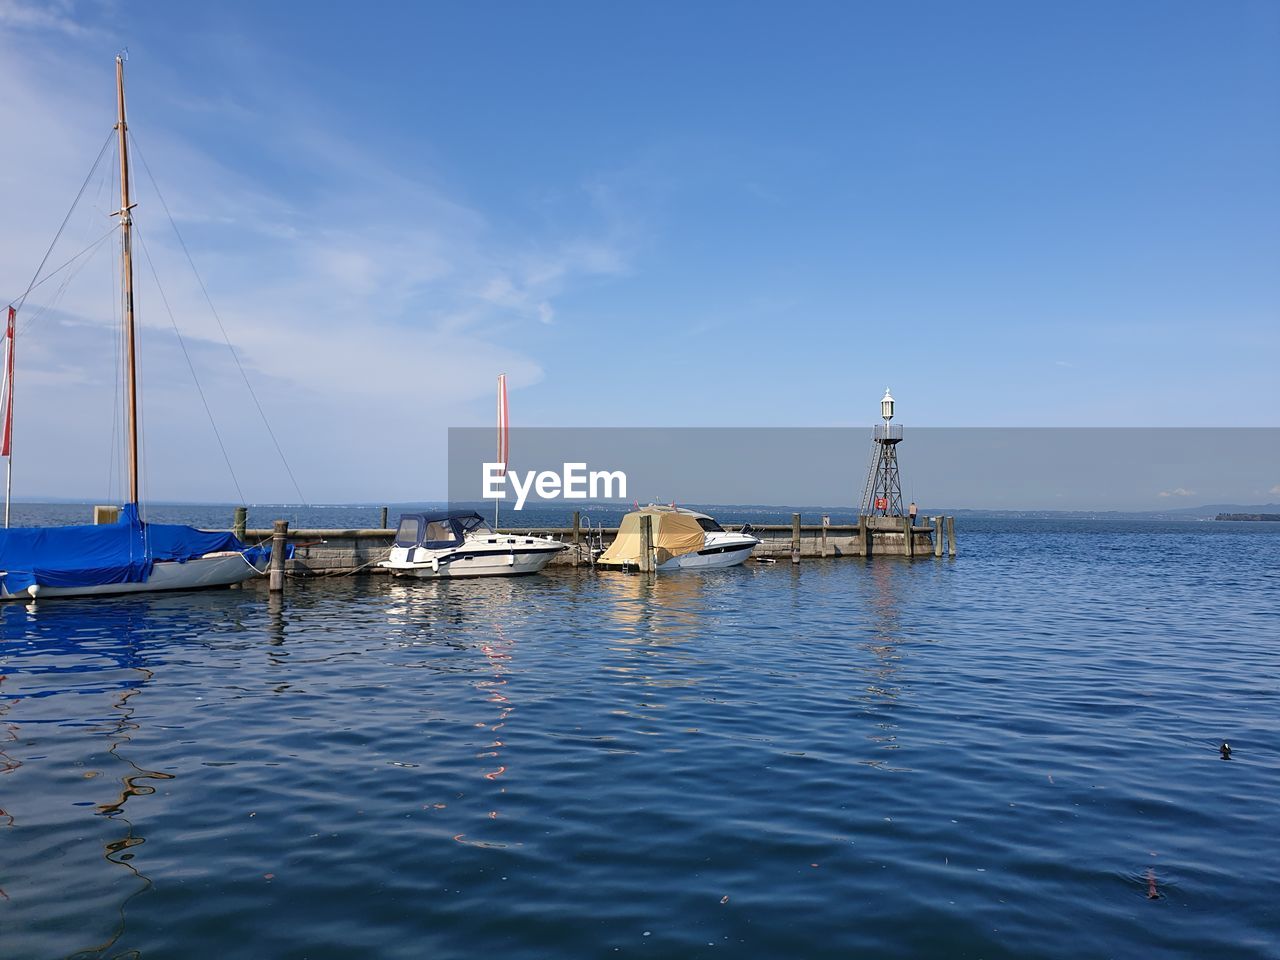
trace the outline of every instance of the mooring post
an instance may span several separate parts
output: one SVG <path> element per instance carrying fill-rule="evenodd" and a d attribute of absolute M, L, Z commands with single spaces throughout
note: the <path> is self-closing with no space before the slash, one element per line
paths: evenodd
<path fill-rule="evenodd" d="M 934 557 L 940 557 L 943 555 L 943 539 L 944 533 L 942 516 L 936 516 L 931 518 L 933 522 L 934 544 Z"/>
<path fill-rule="evenodd" d="M 235 508 L 233 522 L 233 532 L 236 537 L 243 542 L 246 536 L 247 518 L 247 508 L 243 506 L 239 506 Z"/>
<path fill-rule="evenodd" d="M 388 529 L 388 507 L 382 506 L 380 513 L 379 529 Z"/>
<path fill-rule="evenodd" d="M 573 566 L 578 566 L 580 562 L 580 543 L 581 521 L 580 511 L 574 511 L 572 518 Z"/>
<path fill-rule="evenodd" d="M 798 564 L 800 560 L 801 516 L 799 513 L 793 513 L 792 518 L 791 555 L 791 563 Z"/>
<path fill-rule="evenodd" d="M 640 517 L 640 537 L 641 541 L 640 548 L 640 572 L 650 573 L 654 571 L 654 559 L 652 549 L 652 515 L 645 514 Z"/>
<path fill-rule="evenodd" d="M 914 536 L 912 518 L 909 516 L 903 516 L 902 521 L 904 536 L 904 556 L 910 558 L 914 558 Z"/>
<path fill-rule="evenodd" d="M 822 520 L 820 554 L 822 558 L 828 557 L 828 528 L 830 524 L 830 519 L 829 515 L 823 515 Z"/>
<path fill-rule="evenodd" d="M 955 529 L 954 526 L 955 517 L 951 516 L 947 518 L 948 550 L 950 557 L 956 557 Z"/>
<path fill-rule="evenodd" d="M 282 592 L 284 588 L 285 557 L 288 529 L 288 520 L 274 520 L 269 573 L 269 588 L 271 592 Z"/>

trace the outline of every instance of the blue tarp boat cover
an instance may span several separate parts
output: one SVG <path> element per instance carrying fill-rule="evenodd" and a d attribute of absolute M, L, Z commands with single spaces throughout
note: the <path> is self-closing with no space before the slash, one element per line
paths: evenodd
<path fill-rule="evenodd" d="M 19 593 L 34 584 L 55 587 L 72 587 L 147 581 L 155 561 L 185 561 L 213 552 L 230 551 L 244 552 L 252 562 L 264 553 L 256 548 L 249 550 L 233 533 L 202 531 L 188 526 L 141 522 L 135 503 L 124 506 L 119 521 L 113 524 L 0 529 L 0 581 L 10 593 Z"/>

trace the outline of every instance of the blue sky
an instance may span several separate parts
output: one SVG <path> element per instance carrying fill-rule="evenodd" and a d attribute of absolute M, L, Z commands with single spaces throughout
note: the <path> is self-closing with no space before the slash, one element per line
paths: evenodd
<path fill-rule="evenodd" d="M 443 494 L 445 427 L 490 422 L 495 374 L 508 372 L 515 425 L 869 425 L 885 385 L 893 386 L 902 422 L 919 426 L 1280 425 L 1275 363 L 1280 340 L 1280 7 L 1273 3 L 541 4 L 32 3 L 0 0 L 0 119 L 7 134 L 0 174 L 7 218 L 0 244 L 0 297 L 19 295 L 112 124 L 112 55 L 127 45 L 130 124 L 246 364 L 308 500 L 422 499 Z M 111 259 L 107 248 L 23 336 L 15 494 L 105 497 L 112 489 Z M 142 173 L 137 218 L 248 500 L 295 499 Z M 148 490 L 154 498 L 236 499 L 162 304 L 141 266 Z M 66 257 L 100 234 L 111 191 L 105 172 L 90 185 L 98 206 L 71 224 Z"/>

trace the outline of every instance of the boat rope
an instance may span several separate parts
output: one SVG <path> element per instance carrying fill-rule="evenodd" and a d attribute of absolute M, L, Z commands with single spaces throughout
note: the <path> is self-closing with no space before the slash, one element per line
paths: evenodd
<path fill-rule="evenodd" d="M 215 306 L 170 210 L 133 133 L 128 131 L 129 138 L 166 215 L 207 304 L 218 326 L 224 341 L 237 367 L 268 434 L 301 503 L 305 506 L 308 502 L 304 496 L 280 444 L 251 383 Z"/>
<path fill-rule="evenodd" d="M 93 176 L 102 160 L 108 146 L 116 135 L 114 127 L 104 142 L 91 168 L 83 182 L 55 235 L 38 266 L 26 291 L 15 301 L 10 301 L 17 310 L 21 310 L 22 306 L 30 292 L 36 287 L 42 271 Z"/>
<path fill-rule="evenodd" d="M 217 442 L 241 503 L 246 502 L 234 469 L 192 360 L 154 265 L 142 233 L 135 223 L 134 231 L 154 281 L 176 337 L 183 354 Z"/>
<path fill-rule="evenodd" d="M 286 565 L 284 575 L 287 579 L 306 580 L 311 580 L 352 576 L 376 565 L 389 557 L 391 548 L 387 548 L 385 555 L 380 555 L 369 561 L 357 567 L 347 570 L 319 572 L 311 572 L 304 574 L 289 572 Z M 265 576 L 269 574 L 269 567 L 265 570 L 259 570 L 242 551 L 239 555 L 247 565 L 260 575 Z M 269 536 L 249 546 L 255 548 L 269 547 L 273 542 L 273 537 Z"/>

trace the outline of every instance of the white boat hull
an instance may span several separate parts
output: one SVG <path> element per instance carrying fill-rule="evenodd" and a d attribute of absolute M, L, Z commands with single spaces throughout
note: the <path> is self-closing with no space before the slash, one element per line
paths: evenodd
<path fill-rule="evenodd" d="M 505 547 L 492 548 L 487 544 L 474 546 L 469 542 L 458 548 L 432 551 L 419 547 L 411 551 L 401 548 L 393 549 L 391 558 L 378 564 L 394 576 L 435 579 L 501 576 L 514 576 L 539 572 L 557 553 L 566 548 L 561 544 L 540 538 L 519 538 L 521 542 Z"/>
<path fill-rule="evenodd" d="M 150 578 L 144 582 L 118 583 L 73 587 L 36 586 L 33 591 L 27 590 L 11 593 L 0 585 L 0 600 L 15 600 L 26 601 L 56 597 L 96 596 L 198 589 L 229 586 L 244 581 L 263 573 L 239 553 L 228 552 L 205 556 L 184 562 L 159 561 L 154 564 Z"/>
<path fill-rule="evenodd" d="M 700 551 L 674 557 L 658 566 L 658 572 L 666 572 L 682 570 L 703 570 L 725 568 L 739 565 L 745 562 L 759 541 L 752 537 L 743 537 L 736 535 L 708 535 L 706 547 Z"/>

